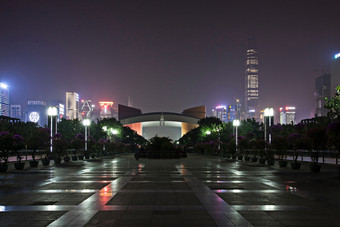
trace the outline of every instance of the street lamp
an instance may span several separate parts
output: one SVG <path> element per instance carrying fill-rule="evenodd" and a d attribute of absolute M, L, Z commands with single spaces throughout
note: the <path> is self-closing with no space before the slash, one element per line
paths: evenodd
<path fill-rule="evenodd" d="M 238 150 L 238 127 L 240 124 L 240 120 L 233 120 L 233 125 L 236 129 L 236 138 L 235 136 L 236 140 L 236 153 Z"/>
<path fill-rule="evenodd" d="M 272 121 L 272 119 L 274 115 L 274 109 L 272 108 L 266 108 L 264 111 L 264 117 L 265 133 L 265 140 L 267 140 L 267 130 L 268 132 L 268 139 L 270 145 L 271 142 L 271 134 L 270 129 Z M 267 128 L 267 118 L 268 120 L 268 131 Z"/>
<path fill-rule="evenodd" d="M 85 153 L 87 150 L 87 127 L 90 126 L 91 122 L 90 119 L 84 119 L 82 123 L 85 127 Z"/>
<path fill-rule="evenodd" d="M 50 152 L 54 151 L 53 150 L 53 145 L 52 147 L 53 143 L 53 117 L 58 115 L 58 109 L 55 107 L 49 107 L 47 111 L 48 116 L 52 117 L 51 118 L 50 134 L 51 137 L 50 142 Z"/>

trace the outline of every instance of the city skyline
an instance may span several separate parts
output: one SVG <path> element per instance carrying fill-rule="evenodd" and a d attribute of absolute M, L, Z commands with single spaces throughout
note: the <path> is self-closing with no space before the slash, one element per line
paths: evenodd
<path fill-rule="evenodd" d="M 142 108 L 145 112 L 162 111 L 178 112 L 182 109 L 205 104 L 208 110 L 218 105 L 231 105 L 235 97 L 244 102 L 244 73 L 246 49 L 245 43 L 250 34 L 257 38 L 260 66 L 260 109 L 270 106 L 275 107 L 277 120 L 279 106 L 296 106 L 296 121 L 309 118 L 316 106 L 314 94 L 315 88 L 315 79 L 325 72 L 330 72 L 330 63 L 334 55 L 340 51 L 340 32 L 337 25 L 340 17 L 336 11 L 340 6 L 337 1 L 313 2 L 309 1 L 289 2 L 278 5 L 271 1 L 232 3 L 220 1 L 181 1 L 157 2 L 123 1 L 92 3 L 80 1 L 66 2 L 29 1 L 24 3 L 3 0 L 0 4 L 0 27 L 4 34 L 0 38 L 0 81 L 5 82 L 10 86 L 10 103 L 24 105 L 30 100 L 48 101 L 57 99 L 65 100 L 64 94 L 67 90 L 79 93 L 81 99 L 102 100 L 111 100 L 116 103 L 127 104 L 130 97 L 135 107 Z"/>

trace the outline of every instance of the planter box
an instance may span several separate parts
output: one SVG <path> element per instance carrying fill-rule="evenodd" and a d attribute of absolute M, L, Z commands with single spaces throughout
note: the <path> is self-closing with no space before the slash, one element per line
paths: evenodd
<path fill-rule="evenodd" d="M 288 163 L 287 161 L 279 160 L 279 166 L 282 168 L 287 167 Z"/>
<path fill-rule="evenodd" d="M 54 158 L 54 163 L 56 164 L 60 164 L 61 162 L 61 158 Z"/>
<path fill-rule="evenodd" d="M 273 166 L 275 163 L 275 159 L 269 159 L 268 158 L 267 163 L 269 166 Z"/>
<path fill-rule="evenodd" d="M 48 166 L 50 163 L 50 159 L 47 159 L 45 158 L 41 160 L 42 162 L 43 167 L 44 166 Z"/>
<path fill-rule="evenodd" d="M 23 170 L 25 166 L 25 163 L 16 163 L 15 161 L 14 166 L 16 170 Z"/>
<path fill-rule="evenodd" d="M 293 162 L 291 162 L 291 168 L 295 170 L 296 170 L 300 169 L 301 165 L 301 163 Z"/>
<path fill-rule="evenodd" d="M 246 161 L 250 161 L 250 157 L 249 156 L 245 156 L 247 157 L 244 157 L 245 162 Z"/>
<path fill-rule="evenodd" d="M 72 156 L 72 161 L 77 161 L 78 157 L 76 156 Z"/>
<path fill-rule="evenodd" d="M 35 168 L 38 167 L 39 163 L 39 161 L 36 161 L 33 160 L 29 161 L 30 168 L 31 167 Z"/>
<path fill-rule="evenodd" d="M 260 164 L 265 164 L 266 160 L 267 159 L 260 158 L 259 161 Z"/>
<path fill-rule="evenodd" d="M 79 156 L 79 160 L 83 160 L 84 159 L 84 155 L 79 155 L 78 158 Z"/>
<path fill-rule="evenodd" d="M 251 160 L 253 162 L 257 162 L 258 160 L 258 158 L 256 157 L 252 157 Z"/>
<path fill-rule="evenodd" d="M 0 172 L 7 172 L 8 168 L 8 165 L 6 164 L 1 164 L 0 167 Z"/>
<path fill-rule="evenodd" d="M 239 155 L 238 158 L 238 160 L 243 160 L 243 156 L 241 155 Z"/>

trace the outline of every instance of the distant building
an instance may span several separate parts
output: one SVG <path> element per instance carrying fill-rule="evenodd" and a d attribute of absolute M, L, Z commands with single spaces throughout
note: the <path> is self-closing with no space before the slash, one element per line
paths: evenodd
<path fill-rule="evenodd" d="M 35 123 L 39 123 L 37 124 L 42 127 L 46 124 L 47 124 L 47 110 L 46 103 L 43 101 L 28 101 L 26 116 L 25 122 L 26 121 Z"/>
<path fill-rule="evenodd" d="M 212 108 L 212 116 L 219 119 L 223 122 L 227 122 L 227 106 L 222 105 L 218 105 L 220 106 L 216 106 L 213 110 Z"/>
<path fill-rule="evenodd" d="M 21 105 L 10 105 L 10 117 L 13 118 L 20 119 L 18 120 L 22 121 L 22 112 Z"/>
<path fill-rule="evenodd" d="M 326 73 L 319 77 L 315 79 L 315 90 L 316 106 L 316 110 L 315 112 L 316 116 L 320 117 L 321 116 L 327 116 L 327 114 L 328 110 L 324 107 L 325 103 L 325 98 L 328 98 L 328 100 L 331 96 L 331 74 Z"/>
<path fill-rule="evenodd" d="M 232 122 L 232 121 L 237 119 L 237 115 L 236 106 L 234 105 L 229 105 L 227 111 L 227 122 Z"/>
<path fill-rule="evenodd" d="M 9 117 L 10 115 L 9 97 L 9 90 L 8 85 L 4 83 L 0 83 L 0 116 L 5 116 Z"/>
<path fill-rule="evenodd" d="M 81 101 L 80 118 L 83 119 L 88 118 L 86 119 L 91 119 L 93 115 L 94 107 L 96 107 L 92 104 L 92 100 L 81 100 Z"/>
<path fill-rule="evenodd" d="M 65 117 L 65 105 L 61 103 L 60 102 L 57 106 L 58 110 L 58 120 L 60 120 Z"/>
<path fill-rule="evenodd" d="M 101 101 L 99 102 L 100 110 L 100 119 L 109 118 L 116 117 L 118 116 L 115 116 L 116 111 L 114 111 L 113 104 L 114 106 L 114 102 L 110 101 Z"/>
<path fill-rule="evenodd" d="M 75 92 L 66 92 L 66 118 L 71 120 L 80 118 L 79 117 L 79 94 Z"/>
<path fill-rule="evenodd" d="M 123 126 L 126 126 L 134 130 L 140 135 L 147 139 L 149 139 L 157 135 L 161 137 L 168 137 L 174 141 L 179 139 L 188 132 L 193 129 L 199 126 L 198 123 L 199 120 L 206 117 L 205 110 L 206 112 L 205 106 L 201 106 L 183 110 L 181 114 L 177 113 L 161 112 L 150 113 L 142 114 L 141 110 L 134 108 L 122 105 L 118 105 L 119 119 Z"/>
<path fill-rule="evenodd" d="M 251 36 L 247 41 L 247 52 L 245 72 L 245 112 L 246 118 L 253 118 L 259 122 L 260 107 L 259 109 L 259 70 L 258 55 L 256 41 L 254 36 Z"/>
<path fill-rule="evenodd" d="M 295 124 L 295 107 L 291 106 L 287 106 L 283 107 L 280 107 L 280 123 L 281 125 L 286 124 Z"/>
<path fill-rule="evenodd" d="M 331 75 L 330 92 L 330 96 L 332 97 L 335 95 L 336 91 L 336 87 L 340 85 L 340 53 L 339 53 L 335 55 L 331 63 Z"/>

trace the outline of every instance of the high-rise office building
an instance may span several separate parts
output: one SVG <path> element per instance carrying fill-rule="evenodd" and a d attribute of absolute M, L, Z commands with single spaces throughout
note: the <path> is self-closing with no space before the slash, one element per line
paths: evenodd
<path fill-rule="evenodd" d="M 9 117 L 10 115 L 9 97 L 9 90 L 8 85 L 4 83 L 0 83 L 0 116 L 5 116 Z"/>
<path fill-rule="evenodd" d="M 212 116 L 217 118 L 221 120 L 223 122 L 227 122 L 227 106 L 221 105 L 217 106 L 212 110 Z"/>
<path fill-rule="evenodd" d="M 259 107 L 259 72 L 258 55 L 256 41 L 254 36 L 250 36 L 250 37 L 247 41 L 247 52 L 245 72 L 245 112 L 246 118 L 254 118 L 259 121 L 260 108 Z"/>
<path fill-rule="evenodd" d="M 66 92 L 66 118 L 71 120 L 80 118 L 79 117 L 79 94 L 75 92 Z"/>
<path fill-rule="evenodd" d="M 335 55 L 331 63 L 331 77 L 330 92 L 330 96 L 333 97 L 335 95 L 336 91 L 336 87 L 340 85 L 340 53 L 339 53 Z"/>
<path fill-rule="evenodd" d="M 236 110 L 237 106 L 235 105 L 229 105 L 227 111 L 227 122 L 231 122 L 236 119 L 237 119 L 237 108 Z"/>
<path fill-rule="evenodd" d="M 38 123 L 38 125 L 42 127 L 46 124 L 47 124 L 47 112 L 46 103 L 43 101 L 28 101 L 26 117 L 25 121 L 33 122 L 34 123 Z"/>
<path fill-rule="evenodd" d="M 18 120 L 22 121 L 22 112 L 21 105 L 10 105 L 10 117 L 13 118 L 20 119 Z"/>
<path fill-rule="evenodd" d="M 114 102 L 110 101 L 101 101 L 99 102 L 100 112 L 100 119 L 109 118 L 115 117 L 117 119 L 116 113 L 118 112 L 116 111 L 115 111 L 113 106 L 114 104 Z"/>
<path fill-rule="evenodd" d="M 280 107 L 280 124 L 295 124 L 295 107 L 291 106 L 287 106 L 283 107 Z"/>
<path fill-rule="evenodd" d="M 315 112 L 316 116 L 327 116 L 327 114 L 328 110 L 324 107 L 325 103 L 325 98 L 328 98 L 328 100 L 331 96 L 330 92 L 331 90 L 331 75 L 327 73 L 324 74 L 319 77 L 315 79 L 315 96 L 317 104 L 316 106 L 316 110 Z"/>

